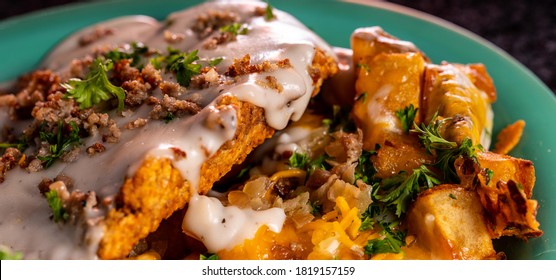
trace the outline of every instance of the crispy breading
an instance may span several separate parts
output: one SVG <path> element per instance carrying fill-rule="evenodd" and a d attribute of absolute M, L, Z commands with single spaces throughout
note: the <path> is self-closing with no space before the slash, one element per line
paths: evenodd
<path fill-rule="evenodd" d="M 116 209 L 111 210 L 105 220 L 104 235 L 99 247 L 98 256 L 103 259 L 118 259 L 126 257 L 137 242 L 156 230 L 162 220 L 168 218 L 176 211 L 184 207 L 191 196 L 189 183 L 183 179 L 179 172 L 171 163 L 170 159 L 160 158 L 146 158 L 133 177 L 126 179 L 117 199 Z M 217 152 L 204 162 L 201 168 L 198 190 L 200 194 L 205 194 L 211 189 L 213 184 L 226 174 L 234 165 L 242 162 L 252 150 L 274 134 L 274 130 L 266 123 L 264 109 L 238 99 L 230 95 L 224 95 L 218 102 L 217 106 L 232 105 L 237 111 L 237 126 L 234 138 L 224 143 Z M 338 69 L 335 60 L 317 48 L 313 62 L 313 67 L 308 70 L 313 80 L 315 87 L 313 95 L 319 91 L 323 80 L 336 73 Z"/>
<path fill-rule="evenodd" d="M 175 211 L 185 206 L 191 195 L 189 183 L 185 181 L 178 170 L 172 166 L 171 160 L 164 158 L 157 158 L 151 157 L 144 160 L 141 166 L 132 178 L 127 179 L 120 192 L 117 202 L 117 208 L 112 210 L 107 216 L 105 224 L 105 233 L 98 252 L 99 256 L 104 259 L 115 259 L 125 257 L 137 242 L 156 229 L 161 221 L 167 218 Z M 201 166 L 201 176 L 198 189 L 201 194 L 209 191 L 214 183 L 230 170 L 233 165 L 241 163 L 252 150 L 273 134 L 274 130 L 266 124 L 263 109 L 245 102 L 241 102 L 231 96 L 223 96 L 218 106 L 231 105 L 237 108 L 238 125 L 234 139 L 228 141 L 212 156 Z"/>

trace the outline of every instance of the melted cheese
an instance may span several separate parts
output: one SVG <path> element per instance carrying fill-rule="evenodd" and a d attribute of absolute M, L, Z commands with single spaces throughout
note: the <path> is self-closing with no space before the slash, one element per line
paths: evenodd
<path fill-rule="evenodd" d="M 266 225 L 272 232 L 279 233 L 282 229 L 286 216 L 283 209 L 279 208 L 272 208 L 265 210 L 257 211 L 250 209 L 242 209 L 235 206 L 228 206 L 224 207 L 218 199 L 206 196 L 196 195 L 189 202 L 188 209 L 184 218 L 182 228 L 187 232 L 202 241 L 210 252 L 216 252 L 227 249 L 231 249 L 245 240 L 253 238 L 260 227 Z"/>

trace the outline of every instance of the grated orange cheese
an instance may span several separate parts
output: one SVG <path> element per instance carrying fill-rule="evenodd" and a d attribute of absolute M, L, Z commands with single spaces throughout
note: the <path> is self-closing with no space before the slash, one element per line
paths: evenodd
<path fill-rule="evenodd" d="M 365 259 L 364 247 L 369 240 L 379 238 L 378 232 L 371 230 L 359 231 L 362 222 L 358 214 L 360 210 L 355 206 L 350 204 L 342 195 L 336 198 L 335 209 L 325 214 L 320 218 L 312 221 L 299 228 L 295 227 L 294 223 L 288 219 L 280 233 L 274 233 L 264 226 L 259 229 L 253 239 L 247 240 L 230 250 L 225 250 L 218 253 L 220 259 L 272 259 L 284 257 L 306 259 Z M 372 257 L 375 259 L 394 259 L 403 258 L 403 254 L 381 254 Z"/>

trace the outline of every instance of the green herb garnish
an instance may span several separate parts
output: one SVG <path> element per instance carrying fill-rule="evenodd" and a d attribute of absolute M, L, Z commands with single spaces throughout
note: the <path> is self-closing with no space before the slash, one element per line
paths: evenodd
<path fill-rule="evenodd" d="M 293 152 L 293 154 L 289 157 L 288 162 L 289 166 L 299 169 L 306 169 L 311 160 L 309 156 L 307 154 L 303 153 Z"/>
<path fill-rule="evenodd" d="M 486 184 L 488 185 L 492 179 L 494 175 L 494 171 L 490 169 L 486 168 L 486 175 L 487 173 Z"/>
<path fill-rule="evenodd" d="M 435 185 L 441 184 L 440 182 L 435 176 L 433 172 L 428 169 L 425 165 L 422 165 L 418 168 L 414 169 L 411 175 L 404 178 L 404 173 L 383 180 L 380 189 L 383 189 L 381 194 L 375 194 L 375 198 L 384 203 L 390 207 L 395 207 L 395 214 L 399 217 L 406 212 L 410 202 L 423 190 L 431 188 Z"/>
<path fill-rule="evenodd" d="M 46 142 L 50 145 L 49 150 L 50 154 L 45 156 L 38 156 L 37 158 L 44 162 L 46 168 L 50 167 L 56 159 L 60 158 L 74 143 L 80 143 L 79 131 L 79 127 L 73 121 L 69 123 L 69 127 L 61 121 L 59 121 L 57 126 L 56 133 L 51 132 L 43 131 L 45 125 L 41 126 L 41 131 L 39 131 L 39 139 Z"/>
<path fill-rule="evenodd" d="M 219 258 L 217 254 L 210 254 L 204 255 L 206 254 L 200 254 L 200 260 L 219 260 Z"/>
<path fill-rule="evenodd" d="M 410 131 L 418 133 L 421 142 L 429 153 L 436 155 L 436 160 L 433 166 L 439 169 L 443 174 L 443 180 L 447 182 L 459 182 L 459 179 L 455 170 L 454 163 L 456 159 L 462 156 L 470 158 L 476 161 L 476 153 L 484 148 L 480 145 L 473 145 L 471 139 L 465 138 L 459 146 L 456 142 L 449 141 L 442 137 L 439 132 L 439 129 L 442 124 L 450 119 L 436 120 L 436 113 L 432 121 L 427 125 L 422 124 L 418 127 L 414 122 L 414 128 Z"/>
<path fill-rule="evenodd" d="M 218 65 L 219 64 L 223 61 L 223 58 L 221 57 L 217 57 L 219 58 L 215 58 L 209 61 L 209 66 L 213 67 L 214 66 Z"/>
<path fill-rule="evenodd" d="M 220 28 L 220 32 L 226 33 L 230 33 L 237 36 L 238 35 L 246 35 L 248 32 L 248 28 L 243 25 L 244 24 L 236 23 L 231 23 L 233 24 L 226 25 Z"/>
<path fill-rule="evenodd" d="M 272 5 L 268 2 L 267 1 L 267 5 L 265 9 L 265 13 L 264 17 L 266 21 L 274 20 L 275 16 L 273 13 L 273 9 Z"/>
<path fill-rule="evenodd" d="M 118 111 L 122 111 L 124 107 L 125 92 L 123 88 L 113 85 L 109 80 L 106 73 L 111 70 L 113 66 L 112 60 L 104 60 L 97 58 L 92 64 L 90 68 L 90 72 L 84 80 L 76 79 L 77 78 L 71 79 L 66 83 L 61 84 L 67 91 L 64 97 L 69 98 L 73 98 L 79 105 L 79 109 L 84 109 L 89 108 L 103 101 L 107 101 L 115 97 L 118 99 Z"/>
<path fill-rule="evenodd" d="M 371 160 L 371 156 L 376 154 L 378 149 L 381 146 L 377 146 L 377 148 L 373 151 L 369 151 L 363 150 L 361 155 L 358 160 L 358 163 L 355 169 L 354 176 L 355 174 L 355 182 L 358 180 L 362 180 L 364 183 L 369 184 L 371 183 L 371 180 L 376 173 L 377 172 Z"/>
<path fill-rule="evenodd" d="M 52 210 L 53 214 L 53 218 L 56 223 L 60 221 L 66 222 L 69 216 L 69 215 L 66 211 L 63 206 L 63 203 L 57 192 L 57 191 L 52 189 L 45 194 L 48 204 Z"/>
<path fill-rule="evenodd" d="M 413 104 L 410 104 L 410 105 L 396 112 L 396 116 L 399 118 L 402 125 L 402 128 L 405 133 L 409 133 L 410 129 L 412 126 L 417 113 L 418 109 L 414 108 Z"/>
<path fill-rule="evenodd" d="M 139 64 L 141 60 L 141 55 L 144 55 L 148 53 L 149 48 L 140 42 L 132 42 L 131 45 L 131 53 L 121 51 L 117 49 L 108 52 L 103 56 L 107 59 L 111 60 L 115 62 L 125 59 L 131 59 L 131 66 L 136 67 L 143 68 Z"/>
<path fill-rule="evenodd" d="M 405 234 L 403 231 L 395 230 L 387 225 L 383 225 L 383 229 L 380 234 L 382 237 L 382 239 L 380 238 L 369 240 L 364 248 L 366 254 L 370 256 L 372 255 L 384 253 L 401 253 L 401 247 L 405 245 Z"/>
<path fill-rule="evenodd" d="M 21 252 L 13 252 L 8 248 L 4 246 L 0 246 L 0 260 L 21 260 L 22 258 L 23 257 Z"/>
<path fill-rule="evenodd" d="M 198 55 L 198 50 L 194 50 L 188 53 L 181 53 L 177 50 L 169 47 L 169 54 L 164 60 L 167 64 L 166 69 L 173 72 L 177 74 L 177 80 L 179 84 L 185 87 L 189 86 L 192 77 L 200 73 L 201 65 L 195 62 L 199 59 Z"/>

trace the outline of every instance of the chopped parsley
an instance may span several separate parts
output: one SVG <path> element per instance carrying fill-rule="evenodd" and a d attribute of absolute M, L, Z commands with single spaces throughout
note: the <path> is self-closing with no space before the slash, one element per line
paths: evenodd
<path fill-rule="evenodd" d="M 45 168 L 49 167 L 53 164 L 55 160 L 59 158 L 74 144 L 80 142 L 79 131 L 79 127 L 73 121 L 66 125 L 65 123 L 60 120 L 58 123 L 57 128 L 55 134 L 54 132 L 44 131 L 44 125 L 45 124 L 41 125 L 41 129 L 39 132 L 39 140 L 49 143 L 49 150 L 50 154 L 43 156 L 36 157 L 42 161 L 43 161 Z"/>
<path fill-rule="evenodd" d="M 163 119 L 166 124 L 167 124 L 174 120 L 175 118 L 176 120 L 176 116 L 171 112 L 168 112 L 164 118 Z"/>
<path fill-rule="evenodd" d="M 414 122 L 418 108 L 414 108 L 413 104 L 410 104 L 410 105 L 396 112 L 396 116 L 400 119 L 402 126 L 403 131 L 407 134 L 410 130 Z"/>
<path fill-rule="evenodd" d="M 386 224 L 382 224 L 383 229 L 380 233 L 382 238 L 373 239 L 368 241 L 366 246 L 364 248 L 366 254 L 370 256 L 377 254 L 386 253 L 401 253 L 401 247 L 405 245 L 405 232 L 398 230 L 394 229 L 391 225 Z"/>
<path fill-rule="evenodd" d="M 454 194 L 450 193 L 449 196 L 451 199 L 456 200 L 457 198 Z"/>
<path fill-rule="evenodd" d="M 217 254 L 210 254 L 204 255 L 206 254 L 200 254 L 200 260 L 219 260 L 219 258 Z"/>
<path fill-rule="evenodd" d="M 23 152 L 28 146 L 28 142 L 26 137 L 24 135 L 20 137 L 16 143 L 0 143 L 0 150 L 10 148 L 15 148 Z"/>
<path fill-rule="evenodd" d="M 108 52 L 103 56 L 107 59 L 109 59 L 115 62 L 125 59 L 131 59 L 131 66 L 141 68 L 143 67 L 139 64 L 141 61 L 141 56 L 147 54 L 150 49 L 141 42 L 132 42 L 131 45 L 131 52 L 124 52 L 117 49 Z"/>
<path fill-rule="evenodd" d="M 166 69 L 173 72 L 177 74 L 177 80 L 179 84 L 185 87 L 189 86 L 191 79 L 194 75 L 199 74 L 202 66 L 195 61 L 199 60 L 198 54 L 198 50 L 194 50 L 188 53 L 180 53 L 177 49 L 169 48 L 169 53 L 167 57 L 163 58 L 164 62 L 166 62 Z"/>
<path fill-rule="evenodd" d="M 237 36 L 238 35 L 246 35 L 248 32 L 248 28 L 243 25 L 244 24 L 236 23 L 231 23 L 233 24 L 226 25 L 220 28 L 220 32 L 226 33 L 230 33 Z"/>
<path fill-rule="evenodd" d="M 115 97 L 118 99 L 118 111 L 123 111 L 124 107 L 125 92 L 123 88 L 113 85 L 109 80 L 106 73 L 111 70 L 113 66 L 112 60 L 105 60 L 97 58 L 90 67 L 90 72 L 84 80 L 73 78 L 62 84 L 62 85 L 67 91 L 64 97 L 69 98 L 73 98 L 79 105 L 79 109 L 86 109 L 103 101 L 107 101 Z"/>
<path fill-rule="evenodd" d="M 494 175 L 494 171 L 490 169 L 486 168 L 486 172 L 487 176 L 486 183 L 488 185 L 492 179 Z"/>
<path fill-rule="evenodd" d="M 288 159 L 288 164 L 290 167 L 305 170 L 310 175 L 315 169 L 321 169 L 325 170 L 329 167 L 325 160 L 329 157 L 324 154 L 313 160 L 305 153 L 294 152 Z"/>
<path fill-rule="evenodd" d="M 355 169 L 354 176 L 355 174 L 355 182 L 358 180 L 362 180 L 364 183 L 369 184 L 371 183 L 371 180 L 376 173 L 377 172 L 371 160 L 371 156 L 376 154 L 376 151 L 381 146 L 377 146 L 376 150 L 372 151 L 363 150 L 361 155 L 358 160 L 358 163 Z"/>
<path fill-rule="evenodd" d="M 422 124 L 418 127 L 414 122 L 414 129 L 410 131 L 418 133 L 421 142 L 429 153 L 436 155 L 436 160 L 433 166 L 439 169 L 443 174 L 443 180 L 447 182 L 459 182 L 459 179 L 455 170 L 454 163 L 456 159 L 462 156 L 470 158 L 476 161 L 476 152 L 483 149 L 481 145 L 473 145 L 471 139 L 465 138 L 459 146 L 456 142 L 449 141 L 442 137 L 439 132 L 439 129 L 442 124 L 450 119 L 436 120 L 436 114 L 432 121 L 427 125 Z"/>
<path fill-rule="evenodd" d="M 321 215 L 322 213 L 323 207 L 322 203 L 319 202 L 321 201 L 315 201 L 313 202 L 309 201 L 309 203 L 311 207 L 311 214 L 314 216 Z"/>
<path fill-rule="evenodd" d="M 307 154 L 303 153 L 294 152 L 288 159 L 288 163 L 291 167 L 301 169 L 305 169 L 309 162 L 310 162 L 310 158 Z"/>
<path fill-rule="evenodd" d="M 422 165 L 418 168 L 414 169 L 412 174 L 408 176 L 404 176 L 404 172 L 392 177 L 383 180 L 382 183 L 375 194 L 375 198 L 384 203 L 389 207 L 395 208 L 395 212 L 396 216 L 400 217 L 406 212 L 410 202 L 423 190 L 431 188 L 435 185 L 441 184 L 440 182 L 435 176 L 433 172 L 428 169 L 425 165 Z M 383 191 L 380 193 L 377 191 Z"/>
<path fill-rule="evenodd" d="M 266 5 L 264 17 L 266 21 L 270 21 L 274 19 L 275 17 L 274 12 L 273 14 L 273 9 L 272 5 L 268 2 L 267 3 L 267 7 Z"/>
<path fill-rule="evenodd" d="M 219 64 L 223 61 L 223 57 L 219 57 L 215 58 L 209 61 L 209 66 L 213 67 L 214 66 L 218 65 Z"/>
<path fill-rule="evenodd" d="M 69 215 L 66 211 L 63 206 L 63 203 L 57 192 L 57 191 L 52 189 L 45 194 L 46 195 L 46 199 L 51 209 L 52 209 L 54 222 L 58 223 L 60 221 L 66 222 L 69 216 Z"/>
<path fill-rule="evenodd" d="M 436 120 L 436 113 L 433 117 L 431 122 L 427 126 L 423 123 L 419 126 L 414 123 L 412 132 L 418 133 L 422 144 L 423 144 L 427 151 L 427 152 L 432 154 L 432 150 L 447 150 L 457 148 L 457 143 L 445 139 L 440 135 L 439 128 L 447 119 L 440 120 Z"/>
<path fill-rule="evenodd" d="M 0 260 L 21 260 L 23 256 L 22 255 L 20 252 L 12 252 L 10 249 L 3 246 L 0 246 Z"/>

